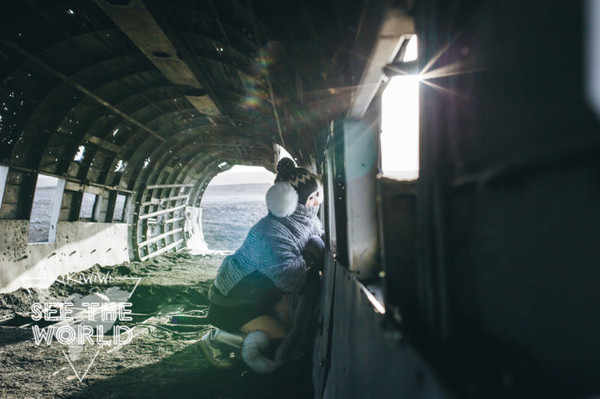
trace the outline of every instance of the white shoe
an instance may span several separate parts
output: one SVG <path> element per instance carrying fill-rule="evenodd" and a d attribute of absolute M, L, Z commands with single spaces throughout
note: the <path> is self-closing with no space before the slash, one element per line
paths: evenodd
<path fill-rule="evenodd" d="M 229 369 L 233 367 L 237 364 L 238 360 L 235 356 L 235 352 L 239 352 L 241 348 L 244 337 L 243 335 L 234 334 L 218 329 L 213 329 L 204 335 L 199 342 L 199 347 L 204 356 L 213 367 L 221 369 Z"/>

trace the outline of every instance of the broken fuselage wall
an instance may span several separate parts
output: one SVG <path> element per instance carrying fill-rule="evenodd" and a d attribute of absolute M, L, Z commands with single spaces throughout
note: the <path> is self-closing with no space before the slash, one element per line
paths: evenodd
<path fill-rule="evenodd" d="M 55 242 L 39 243 L 28 243 L 29 220 L 0 220 L 0 293 L 10 292 L 20 288 L 47 288 L 61 275 L 82 271 L 96 264 L 109 265 L 121 263 L 129 260 L 127 238 L 127 224 L 121 223 L 58 222 Z"/>

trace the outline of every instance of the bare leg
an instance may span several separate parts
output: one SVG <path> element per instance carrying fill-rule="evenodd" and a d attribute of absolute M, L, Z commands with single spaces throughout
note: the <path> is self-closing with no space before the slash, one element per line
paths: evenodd
<path fill-rule="evenodd" d="M 256 330 L 260 330 L 264 331 L 267 335 L 269 339 L 274 339 L 281 338 L 285 337 L 288 331 L 286 327 L 273 317 L 268 315 L 262 315 L 248 322 L 241 327 L 241 331 L 246 332 L 251 332 Z"/>

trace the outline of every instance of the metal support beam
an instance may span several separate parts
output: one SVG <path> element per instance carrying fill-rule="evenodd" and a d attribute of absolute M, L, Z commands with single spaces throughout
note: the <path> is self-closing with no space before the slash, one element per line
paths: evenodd
<path fill-rule="evenodd" d="M 142 215 L 139 216 L 139 220 L 147 219 L 152 217 L 171 212 L 185 208 L 188 205 L 182 205 L 162 210 Z"/>
<path fill-rule="evenodd" d="M 86 186 L 95 187 L 105 189 L 111 191 L 116 191 L 124 193 L 132 194 L 133 191 L 121 188 L 117 186 L 112 186 L 89 182 L 71 177 L 55 174 L 40 170 L 25 168 L 18 166 L 9 166 L 10 168 L 21 172 L 25 172 L 37 174 L 43 174 L 48 176 L 55 177 L 60 179 L 64 179 L 68 183 L 72 183 L 68 189 L 75 191 L 84 191 Z M 79 188 L 76 188 L 78 184 Z"/>
<path fill-rule="evenodd" d="M 183 244 L 184 240 L 185 239 L 181 239 L 169 245 L 164 247 L 141 258 L 142 261 L 144 261 L 157 256 L 172 249 L 177 247 L 178 245 Z"/>
<path fill-rule="evenodd" d="M 183 232 L 183 228 L 178 228 L 173 230 L 172 230 L 146 240 L 142 242 L 138 243 L 138 246 L 145 246 L 158 241 L 169 236 L 173 235 L 177 233 Z"/>
<path fill-rule="evenodd" d="M 384 78 L 384 67 L 393 62 L 403 40 L 402 35 L 414 34 L 414 22 L 412 18 L 405 13 L 401 8 L 389 10 L 385 15 L 384 20 L 377 34 L 377 41 L 370 54 L 365 54 L 369 61 L 353 99 L 351 108 L 348 113 L 348 117 L 355 119 L 359 119 L 363 116 L 372 100 L 377 92 Z"/>
<path fill-rule="evenodd" d="M 62 80 L 66 83 L 71 85 L 84 94 L 101 105 L 107 108 L 114 113 L 152 135 L 161 141 L 166 141 L 166 139 L 156 132 L 109 103 L 86 88 L 82 85 L 76 82 L 53 67 L 49 65 L 37 57 L 11 41 L 4 38 L 0 37 L 0 43 L 8 47 L 24 56 L 47 72 Z"/>
<path fill-rule="evenodd" d="M 208 78 L 191 53 L 181 41 L 175 31 L 164 16 L 165 12 L 160 4 L 156 4 L 151 1 L 137 1 L 125 7 L 111 5 L 103 1 L 97 1 L 98 5 L 106 14 L 157 68 L 168 80 L 174 84 L 205 90 L 210 97 L 186 95 L 187 100 L 200 112 L 209 115 L 219 115 L 223 108 Z"/>
<path fill-rule="evenodd" d="M 167 184 L 165 185 L 151 185 L 146 187 L 147 190 L 154 189 L 160 189 L 173 188 L 188 187 L 192 187 L 195 185 L 191 184 Z"/>

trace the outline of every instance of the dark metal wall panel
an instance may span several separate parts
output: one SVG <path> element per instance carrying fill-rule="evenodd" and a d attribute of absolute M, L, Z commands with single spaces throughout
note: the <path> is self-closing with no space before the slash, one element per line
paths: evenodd
<path fill-rule="evenodd" d="M 446 62 L 462 62 L 477 72 L 460 74 L 455 78 L 437 80 L 457 95 L 450 106 L 443 108 L 452 133 L 443 139 L 448 141 L 447 151 L 451 161 L 447 166 L 460 173 L 479 171 L 511 161 L 529 159 L 588 142 L 599 142 L 594 130 L 596 125 L 585 103 L 583 93 L 584 84 L 583 69 L 584 51 L 583 0 L 566 3 L 558 1 L 532 1 L 526 6 L 517 0 L 505 2 L 484 1 L 480 6 L 464 12 L 465 16 L 473 15 L 473 19 L 467 22 L 452 21 L 456 30 L 450 33 L 456 41 L 446 55 Z M 449 12 L 444 18 L 452 18 Z"/>
<path fill-rule="evenodd" d="M 330 366 L 330 361 L 331 341 L 333 329 L 332 319 L 334 304 L 334 293 L 336 268 L 336 264 L 335 260 L 331 254 L 327 254 L 324 267 L 322 283 L 322 292 L 317 325 L 317 333 L 315 339 L 313 362 L 313 382 L 315 390 L 315 397 L 321 397 L 327 378 Z"/>
<path fill-rule="evenodd" d="M 37 177 L 35 173 L 21 171 L 13 169 L 9 169 L 6 180 L 2 202 L 2 206 L 0 209 L 0 219 L 8 219 L 29 220 L 35 190 Z"/>
<path fill-rule="evenodd" d="M 378 279 L 378 272 L 382 269 L 379 257 L 379 248 L 377 218 L 377 203 L 376 177 L 379 171 L 378 152 L 378 144 L 380 128 L 381 102 L 378 98 L 373 101 L 364 117 L 359 121 L 345 120 L 344 125 L 344 131 L 346 198 L 348 210 L 347 225 L 349 268 L 358 274 L 361 279 L 368 280 Z"/>
<path fill-rule="evenodd" d="M 509 183 L 455 194 L 450 209 L 452 217 L 449 259 L 449 292 L 453 329 L 462 339 L 480 345 L 499 344 L 487 356 L 504 360 L 513 373 L 540 380 L 550 379 L 564 388 L 573 387 L 577 391 L 597 392 L 600 388 L 596 371 L 600 369 L 600 347 L 596 344 L 600 331 L 600 293 L 598 289 L 600 248 L 597 244 L 600 236 L 600 164 L 562 170 Z M 496 352 L 508 349 L 506 357 Z"/>
<path fill-rule="evenodd" d="M 583 56 L 585 41 L 583 2 L 534 1 L 525 6 L 519 1 L 462 1 L 450 3 L 432 0 L 420 2 L 418 24 L 421 68 L 428 65 L 421 91 L 421 175 L 418 194 L 419 269 L 427 278 L 431 300 L 429 329 L 442 349 L 438 356 L 446 364 L 445 374 L 477 397 L 582 397 L 599 392 L 600 352 L 596 341 L 600 331 L 598 252 L 600 217 L 600 126 L 584 100 Z M 455 71 L 450 77 L 439 73 L 449 68 Z"/>
<path fill-rule="evenodd" d="M 418 309 L 419 289 L 415 259 L 416 227 L 416 182 L 398 181 L 382 177 L 378 182 L 378 203 L 380 235 L 382 248 L 381 253 L 382 264 L 385 275 L 383 279 L 386 309 L 397 324 L 412 326 L 419 316 Z"/>
<path fill-rule="evenodd" d="M 335 220 L 335 249 L 338 261 L 344 264 L 348 265 L 348 248 L 347 221 L 346 214 L 347 204 L 346 195 L 345 150 L 343 122 L 339 121 L 334 121 L 332 129 L 329 156 L 332 163 L 332 174 L 331 178 L 333 183 L 332 192 L 333 192 L 332 205 L 332 211 L 336 217 Z"/>
<path fill-rule="evenodd" d="M 376 312 L 365 294 L 361 285 L 352 273 L 338 264 L 329 263 L 328 267 L 335 267 L 335 287 L 332 293 L 328 288 L 324 294 L 329 295 L 333 294 L 333 327 L 330 345 L 329 369 L 326 377 L 323 398 L 452 398 L 453 396 L 446 390 L 428 364 L 413 349 L 407 341 L 402 340 L 400 333 L 394 330 L 385 330 L 384 325 L 384 316 Z"/>

